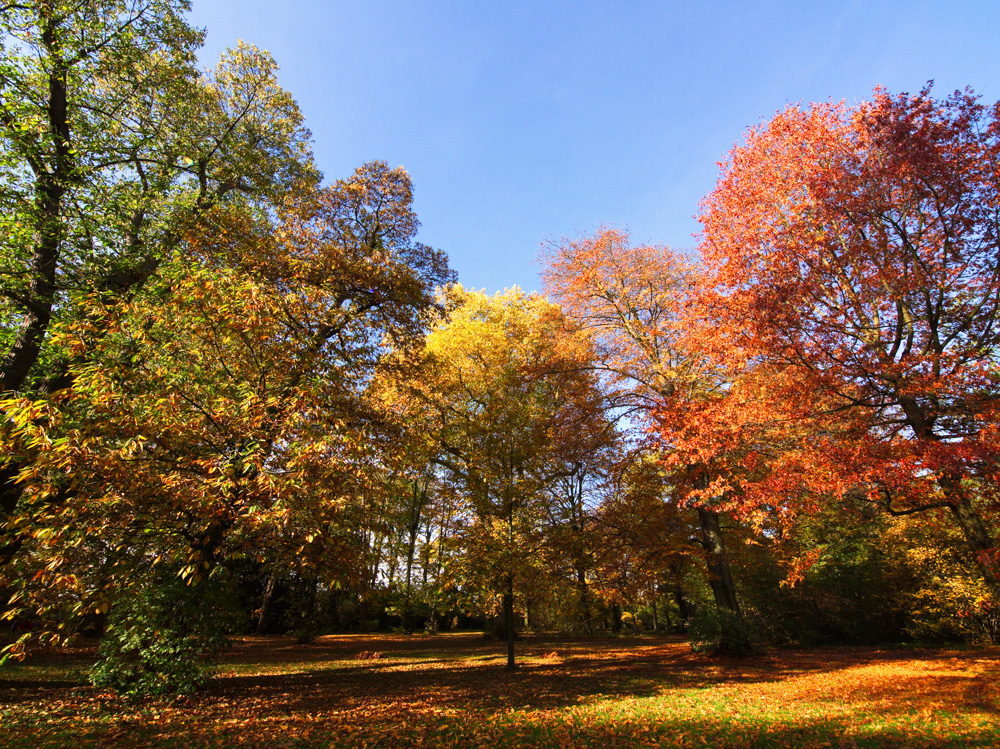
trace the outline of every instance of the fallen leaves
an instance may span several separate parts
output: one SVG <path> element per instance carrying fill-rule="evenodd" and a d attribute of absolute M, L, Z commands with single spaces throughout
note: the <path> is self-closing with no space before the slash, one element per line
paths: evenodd
<path fill-rule="evenodd" d="M 561 747 L 968 747 L 1000 744 L 997 708 L 1000 651 L 961 652 L 858 648 L 771 651 L 748 659 L 714 660 L 694 655 L 681 638 L 564 640 L 524 639 L 522 668 L 511 675 L 491 645 L 475 635 L 442 635 L 432 638 L 342 635 L 321 638 L 307 647 L 282 638 L 248 638 L 238 643 L 204 693 L 184 701 L 130 705 L 68 681 L 67 674 L 86 665 L 86 656 L 19 665 L 0 680 L 0 742 L 12 749 L 65 746 L 98 747 L 126 744 L 137 747 L 509 747 L 532 746 Z"/>

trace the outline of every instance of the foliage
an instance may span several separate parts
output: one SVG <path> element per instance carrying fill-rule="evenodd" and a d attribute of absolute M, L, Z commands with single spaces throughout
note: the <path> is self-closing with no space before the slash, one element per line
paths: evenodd
<path fill-rule="evenodd" d="M 720 399 L 725 399 L 733 379 L 739 376 L 724 362 L 715 361 L 704 350 L 705 320 L 698 302 L 704 274 L 700 268 L 667 247 L 631 244 L 628 233 L 604 227 L 590 237 L 564 241 L 547 248 L 546 285 L 595 346 L 597 366 L 613 387 L 613 403 L 624 408 L 634 421 L 656 435 L 655 444 L 662 460 L 672 466 L 673 500 L 696 506 L 705 563 L 717 606 L 727 612 L 721 617 L 726 645 L 736 652 L 750 649 L 742 625 L 729 629 L 730 622 L 740 622 L 741 616 L 718 513 L 733 506 L 731 499 L 718 485 L 740 456 L 699 454 L 688 450 L 681 458 L 678 448 L 687 442 L 685 434 L 698 410 L 713 410 Z"/>
<path fill-rule="evenodd" d="M 1000 644 L 1000 606 L 996 602 L 986 598 L 980 597 L 965 609 L 959 612 L 959 616 L 973 628 L 981 641 L 995 645 Z"/>
<path fill-rule="evenodd" d="M 192 693 L 207 677 L 205 656 L 219 647 L 229 626 L 218 579 L 232 573 L 240 629 L 292 631 L 305 644 L 327 629 L 397 628 L 405 633 L 482 621 L 507 638 L 511 669 L 515 627 L 641 632 L 675 616 L 698 652 L 746 653 L 752 641 L 865 642 L 893 639 L 998 641 L 998 389 L 1000 104 L 987 108 L 970 90 L 939 99 L 876 91 L 870 103 L 791 106 L 747 134 L 702 207 L 701 263 L 663 246 L 632 244 L 627 232 L 609 228 L 546 247 L 546 287 L 560 305 L 516 288 L 491 297 L 456 285 L 444 254 L 418 243 L 410 177 L 378 160 L 322 188 L 298 106 L 278 84 L 270 55 L 242 42 L 208 72 L 194 66 L 203 34 L 187 25 L 185 0 L 93 0 L 72 4 L 30 0 L 0 7 L 0 562 L 0 618 L 53 645 L 109 626 L 92 679 L 125 695 Z M 567 740 L 552 722 L 527 730 Z M 23 655 L 23 641 L 0 652 Z"/>
<path fill-rule="evenodd" d="M 688 633 L 692 650 L 697 653 L 730 653 L 733 647 L 726 639 L 729 632 L 737 632 L 737 643 L 751 639 L 745 619 L 733 617 L 732 613 L 712 605 L 707 600 L 695 606 L 693 615 L 689 621 Z M 723 621 L 723 617 L 729 617 L 728 621 Z"/>
<path fill-rule="evenodd" d="M 165 291 L 178 277 L 178 255 L 217 211 L 267 212 L 280 199 L 306 191 L 318 181 L 299 107 L 276 82 L 276 65 L 268 54 L 245 44 L 225 53 L 214 71 L 198 72 L 194 55 L 204 36 L 183 19 L 189 4 L 180 0 L 98 0 L 67 5 L 32 0 L 0 8 L 2 91 L 0 95 L 0 168 L 3 178 L 4 229 L 0 236 L 0 585 L 15 606 L 4 613 L 45 622 L 40 632 L 59 639 L 73 633 L 75 615 L 99 616 L 105 572 L 119 564 L 128 544 L 144 546 L 140 528 L 151 516 L 126 517 L 95 488 L 100 470 L 90 477 L 82 453 L 108 439 L 106 459 L 123 445 L 101 412 L 93 387 L 140 353 L 123 346 L 128 315 L 145 306 L 153 319 L 173 315 Z M 105 543 L 85 544 L 110 528 L 115 530 Z M 117 382 L 106 394 L 128 397 Z"/>
<path fill-rule="evenodd" d="M 210 673 L 207 657 L 227 646 L 234 621 L 225 586 L 215 578 L 192 585 L 185 583 L 178 575 L 163 571 L 155 576 L 139 581 L 122 591 L 113 602 L 107 633 L 101 641 L 99 652 L 101 660 L 90 672 L 91 681 L 95 686 L 109 688 L 119 694 L 133 699 L 149 696 L 170 696 L 190 694 L 204 684 Z"/>
<path fill-rule="evenodd" d="M 79 318 L 81 300 L 93 293 L 110 306 L 142 286 L 180 242 L 185 231 L 214 206 L 240 201 L 274 201 L 288 192 L 318 179 L 309 151 L 309 136 L 294 100 L 276 84 L 276 65 L 268 54 L 245 44 L 227 52 L 213 72 L 198 72 L 194 55 L 204 36 L 184 21 L 184 0 L 97 0 L 60 8 L 45 0 L 3 6 L 0 16 L 4 37 L 0 66 L 5 83 L 1 98 L 0 169 L 4 173 L 5 229 L 0 247 L 3 334 L 0 391 L 42 395 L 67 387 L 68 353 L 45 338 L 53 323 Z"/>
<path fill-rule="evenodd" d="M 461 564 L 463 582 L 502 595 L 513 668 L 513 601 L 515 581 L 524 582 L 539 565 L 542 540 L 542 515 L 547 489 L 575 458 L 597 449 L 609 427 L 603 420 L 600 389 L 582 365 L 589 353 L 582 340 L 566 330 L 557 308 L 542 298 L 513 289 L 492 297 L 453 285 L 442 292 L 441 303 L 445 311 L 427 337 L 419 367 L 405 380 L 385 383 L 383 397 L 403 410 L 420 426 L 432 462 L 441 468 L 468 504 L 460 533 L 464 552 L 453 571 Z"/>
<path fill-rule="evenodd" d="M 944 508 L 963 535 L 993 598 L 1000 598 L 993 523 L 997 465 L 996 376 L 998 277 L 997 212 L 1000 196 L 995 167 L 1000 141 L 1000 106 L 986 107 L 968 90 L 937 101 L 927 88 L 918 94 L 894 96 L 877 89 L 870 103 L 791 106 L 750 132 L 725 163 L 717 188 L 704 202 L 702 252 L 712 276 L 708 303 L 731 360 L 739 360 L 759 382 L 760 399 L 737 399 L 732 407 L 714 415 L 721 431 L 743 436 L 768 424 L 786 449 L 756 459 L 762 471 L 742 484 L 749 503 L 768 504 L 778 495 L 790 503 L 858 495 L 892 513 L 914 513 Z"/>

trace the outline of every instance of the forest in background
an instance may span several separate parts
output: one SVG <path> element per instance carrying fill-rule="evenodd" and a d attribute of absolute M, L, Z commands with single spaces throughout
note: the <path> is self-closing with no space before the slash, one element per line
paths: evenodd
<path fill-rule="evenodd" d="M 410 176 L 379 161 L 327 183 L 313 163 L 306 124 L 266 52 L 241 43 L 207 73 L 195 65 L 202 35 L 183 18 L 188 3 L 172 0 L 34 1 L 0 7 L 0 201 L 0 601 L 9 636 L 4 658 L 85 635 L 102 638 L 93 682 L 127 694 L 189 692 L 205 678 L 204 658 L 234 633 L 294 633 L 304 641 L 330 631 L 485 629 L 506 642 L 513 669 L 517 631 L 687 632 L 698 649 L 741 653 L 763 643 L 1000 642 L 998 311 L 1000 304 L 1000 111 L 968 90 L 943 97 L 876 90 L 866 103 L 791 106 L 748 132 L 722 165 L 717 187 L 701 203 L 702 230 L 696 255 L 633 242 L 613 226 L 543 247 L 544 295 L 511 289 L 492 296 L 460 286 L 443 252 L 418 243 Z"/>

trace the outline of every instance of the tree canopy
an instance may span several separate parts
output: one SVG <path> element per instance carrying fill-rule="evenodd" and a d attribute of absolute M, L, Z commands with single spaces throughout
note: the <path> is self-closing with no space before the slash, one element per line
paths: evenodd
<path fill-rule="evenodd" d="M 419 242 L 412 182 L 405 169 L 375 160 L 325 184 L 311 154 L 311 136 L 269 53 L 242 42 L 206 72 L 195 63 L 204 34 L 188 24 L 184 0 L 29 0 L 0 7 L 0 614 L 15 630 L 3 658 L 20 655 L 33 639 L 62 644 L 85 632 L 102 640 L 93 681 L 130 695 L 188 692 L 205 680 L 204 658 L 232 632 L 294 632 L 302 641 L 330 629 L 481 627 L 505 639 L 511 669 L 517 631 L 688 631 L 695 647 L 744 651 L 754 642 L 853 641 L 906 637 L 1000 641 L 998 314 L 1000 310 L 1000 105 L 986 106 L 973 92 L 896 94 L 877 88 L 868 102 L 790 106 L 751 130 L 723 163 L 717 186 L 703 201 L 697 253 L 632 242 L 628 232 L 611 226 L 543 248 L 545 296 L 513 288 L 491 296 L 459 285 L 444 253 Z"/>

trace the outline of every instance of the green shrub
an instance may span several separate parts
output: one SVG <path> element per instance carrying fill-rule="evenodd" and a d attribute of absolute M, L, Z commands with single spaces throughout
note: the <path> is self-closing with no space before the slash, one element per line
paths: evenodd
<path fill-rule="evenodd" d="M 113 604 L 107 632 L 98 649 L 100 660 L 89 675 L 92 683 L 133 699 L 149 696 L 172 696 L 191 693 L 204 684 L 208 675 L 208 657 L 226 646 L 235 621 L 224 586 L 217 580 L 206 580 L 188 585 L 177 576 L 166 575 L 125 589 Z"/>
<path fill-rule="evenodd" d="M 712 652 L 740 655 L 751 652 L 753 638 L 745 622 L 729 612 L 722 612 L 711 602 L 702 601 L 697 604 L 690 620 L 688 630 L 690 646 L 694 651 L 699 653 Z M 729 620 L 723 628 L 723 618 L 728 616 Z"/>

